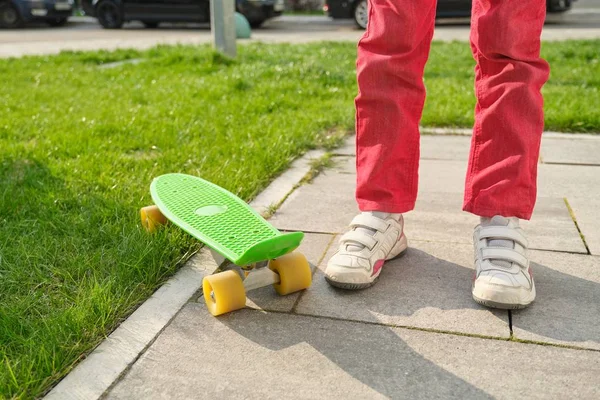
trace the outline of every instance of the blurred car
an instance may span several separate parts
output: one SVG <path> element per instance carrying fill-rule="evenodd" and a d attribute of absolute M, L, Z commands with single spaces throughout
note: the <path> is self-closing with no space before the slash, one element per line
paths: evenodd
<path fill-rule="evenodd" d="M 190 22 L 201 23 L 210 22 L 210 0 L 82 0 L 82 7 L 86 15 L 94 16 L 105 29 L 117 29 L 122 27 L 123 23 L 131 21 L 141 21 L 147 28 L 156 28 L 162 22 Z M 236 0 L 236 10 L 245 16 L 252 27 L 259 27 L 268 19 L 281 15 L 284 9 L 284 0 Z"/>
<path fill-rule="evenodd" d="M 324 10 L 331 18 L 338 19 L 354 19 L 358 26 L 365 29 L 368 21 L 368 4 L 367 0 L 326 0 Z M 469 17 L 471 13 L 472 0 L 438 0 L 437 5 L 437 18 Z M 547 0 L 547 11 L 550 13 L 567 11 L 571 8 L 572 2 L 577 0 Z"/>
<path fill-rule="evenodd" d="M 26 24 L 24 23 L 36 21 L 45 22 L 52 26 L 61 26 L 66 24 L 73 11 L 74 5 L 74 0 L 0 0 L 0 28 L 19 28 Z"/>

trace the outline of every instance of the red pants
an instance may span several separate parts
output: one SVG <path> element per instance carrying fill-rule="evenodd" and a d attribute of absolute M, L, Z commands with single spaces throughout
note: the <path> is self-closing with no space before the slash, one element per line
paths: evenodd
<path fill-rule="evenodd" d="M 464 210 L 482 216 L 502 215 L 529 219 L 535 205 L 538 155 L 543 126 L 543 101 L 540 91 L 549 74 L 548 64 L 540 58 L 540 36 L 546 14 L 546 0 L 473 0 L 471 31 L 471 47 L 476 63 L 475 89 L 477 100 L 475 121 L 464 198 Z M 423 74 L 434 30 L 436 0 L 370 0 L 368 28 L 358 46 L 357 72 L 359 91 L 356 102 L 357 156 L 357 202 L 362 211 L 408 212 L 414 208 L 418 189 L 419 139 L 419 123 L 425 98 Z"/>

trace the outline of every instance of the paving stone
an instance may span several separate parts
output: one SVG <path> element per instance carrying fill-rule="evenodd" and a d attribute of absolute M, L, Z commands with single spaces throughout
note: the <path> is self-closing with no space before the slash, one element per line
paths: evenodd
<path fill-rule="evenodd" d="M 465 337 L 451 336 L 442 338 L 445 349 L 431 344 L 426 336 L 421 335 L 416 331 L 396 331 L 406 344 L 432 362 L 458 377 L 481 389 L 494 398 L 501 399 L 561 399 L 565 398 L 590 399 L 600 399 L 600 387 L 597 376 L 600 365 L 600 353 L 593 351 L 563 349 L 550 346 L 524 345 L 519 343 L 473 339 Z M 445 398 L 460 398 L 453 394 Z M 462 398 L 472 398 L 467 395 Z"/>
<path fill-rule="evenodd" d="M 423 193 L 418 200 L 415 211 L 405 214 L 407 235 L 413 239 L 465 243 L 472 243 L 473 228 L 479 223 L 479 218 L 471 214 L 458 211 L 462 208 L 462 195 L 458 194 L 436 193 Z M 538 198 L 535 210 L 531 221 L 522 221 L 521 226 L 525 229 L 531 249 L 536 249 L 586 253 L 585 246 L 562 198 Z"/>
<path fill-rule="evenodd" d="M 578 139 L 559 138 L 543 138 L 541 148 L 541 158 L 544 163 L 563 163 L 572 164 L 593 165 L 600 166 L 600 139 L 592 136 L 588 139 L 576 138 Z"/>
<path fill-rule="evenodd" d="M 268 399 L 344 398 L 361 399 L 502 398 L 568 398 L 591 399 L 600 397 L 599 386 L 595 383 L 600 373 L 600 353 L 400 329 L 377 325 L 248 310 L 244 310 L 218 318 L 212 318 L 200 304 L 189 304 L 184 309 L 123 378 L 106 395 L 107 399 L 222 398 Z"/>
<path fill-rule="evenodd" d="M 356 136 L 352 135 L 345 140 L 343 145 L 332 152 L 335 155 L 351 156 L 355 156 L 356 154 L 356 146 L 355 144 L 356 140 Z"/>
<path fill-rule="evenodd" d="M 471 298 L 471 287 L 473 272 L 473 251 L 471 246 L 442 243 L 417 242 L 409 240 L 409 248 L 404 256 L 387 262 L 377 284 L 369 289 L 358 291 L 349 291 L 333 288 L 325 281 L 323 272 L 329 259 L 337 248 L 337 242 L 330 249 L 315 275 L 312 288 L 304 293 L 296 309 L 298 313 L 396 325 L 508 338 L 510 334 L 507 311 L 491 311 L 475 303 Z"/>
<path fill-rule="evenodd" d="M 455 193 L 462 196 L 464 192 L 466 172 L 467 168 L 467 162 L 450 160 L 421 160 L 419 171 L 419 197 L 423 197 L 423 193 L 435 192 L 436 193 Z"/>
<path fill-rule="evenodd" d="M 551 252 L 532 251 L 531 255 L 533 274 L 535 279 L 537 295 L 535 303 L 528 309 L 512 312 L 513 333 L 516 338 L 552 343 L 564 344 L 587 348 L 600 350 L 600 257 Z"/>
<path fill-rule="evenodd" d="M 310 171 L 312 162 L 322 157 L 326 153 L 321 150 L 314 150 L 307 153 L 302 157 L 294 161 L 286 171 L 279 176 L 263 191 L 249 204 L 258 212 L 264 214 L 269 212 L 270 207 L 278 205 Z"/>
<path fill-rule="evenodd" d="M 560 197 L 590 199 L 598 198 L 600 191 L 600 167 L 592 166 L 580 166 L 541 164 L 538 167 L 538 196 L 547 197 Z"/>
<path fill-rule="evenodd" d="M 456 160 L 467 161 L 470 148 L 471 136 L 431 135 L 421 134 L 420 157 L 423 160 Z M 355 136 L 348 138 L 342 147 L 333 152 L 335 155 L 356 156 Z"/>
<path fill-rule="evenodd" d="M 600 139 L 592 136 L 583 138 L 580 136 L 576 138 L 561 137 L 559 138 L 543 137 L 539 156 L 544 163 L 560 163 L 586 165 L 600 165 Z M 442 160 L 453 160 L 468 161 L 471 141 L 471 136 L 459 135 L 433 135 L 421 134 L 421 159 Z M 356 156 L 355 135 L 346 140 L 345 144 L 340 148 L 335 150 L 333 154 Z"/>
<path fill-rule="evenodd" d="M 295 191 L 275 214 L 271 220 L 277 228 L 314 232 L 337 233 L 345 231 L 349 222 L 359 211 L 354 199 L 354 175 L 342 173 L 349 168 L 346 160 L 335 164 L 335 169 L 318 176 L 311 184 L 302 186 Z M 478 222 L 478 217 L 461 211 L 463 198 L 461 193 L 420 192 L 415 210 L 406 214 L 406 231 L 411 239 L 463 243 L 471 243 L 473 229 Z M 532 221 L 524 221 L 522 225 L 526 229 L 531 248 L 538 249 L 586 253 L 585 246 L 562 198 L 538 198 Z"/>
<path fill-rule="evenodd" d="M 341 174 L 335 171 L 326 171 L 315 179 L 313 183 L 304 185 L 295 190 L 269 220 L 279 229 L 299 230 L 311 232 L 321 232 L 326 233 L 339 232 L 345 228 L 351 219 L 358 211 L 354 198 L 354 179 L 352 175 Z"/>
<path fill-rule="evenodd" d="M 538 197 L 579 197 L 589 199 L 597 198 L 600 191 L 600 166 L 576 165 L 538 164 Z M 429 159 L 423 157 L 420 162 L 419 196 L 424 192 L 434 192 L 463 193 L 467 166 L 466 159 L 443 159 L 435 154 Z M 341 157 L 333 160 L 337 163 L 333 170 L 347 174 L 355 174 L 355 158 Z M 355 176 L 348 180 L 348 184 L 354 184 Z M 354 196 L 354 188 L 352 188 L 352 196 Z"/>

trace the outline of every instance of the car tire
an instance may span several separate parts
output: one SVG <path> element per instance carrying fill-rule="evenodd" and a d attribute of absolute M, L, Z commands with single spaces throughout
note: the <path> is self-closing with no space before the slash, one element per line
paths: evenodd
<path fill-rule="evenodd" d="M 367 29 L 368 19 L 368 0 L 360 0 L 356 2 L 353 12 L 353 15 L 355 22 L 359 28 L 363 29 Z"/>
<path fill-rule="evenodd" d="M 15 6 L 10 3 L 6 2 L 2 2 L 0 5 L 0 27 L 13 29 L 22 27 L 25 24 L 19 12 Z"/>
<path fill-rule="evenodd" d="M 253 21 L 249 21 L 251 28 L 256 29 L 254 28 L 259 28 L 264 24 L 265 20 L 257 20 Z"/>
<path fill-rule="evenodd" d="M 159 24 L 159 22 L 149 21 L 142 21 L 143 25 L 147 28 L 150 29 L 154 29 L 158 28 Z"/>
<path fill-rule="evenodd" d="M 57 18 L 46 21 L 48 22 L 46 23 L 52 27 L 60 27 L 66 25 L 68 21 L 68 18 L 64 17 L 60 18 Z"/>
<path fill-rule="evenodd" d="M 114 2 L 110 0 L 102 0 L 97 4 L 96 9 L 96 16 L 99 22 L 104 28 L 109 29 L 118 29 L 122 27 L 123 23 L 123 14 L 120 7 Z"/>

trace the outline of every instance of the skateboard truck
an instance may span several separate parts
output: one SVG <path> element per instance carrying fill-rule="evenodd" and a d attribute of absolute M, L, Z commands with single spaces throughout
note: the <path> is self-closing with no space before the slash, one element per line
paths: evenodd
<path fill-rule="evenodd" d="M 242 279 L 245 290 L 248 291 L 280 283 L 280 275 L 268 268 L 268 262 L 264 261 L 241 267 L 234 264 L 212 249 L 210 249 L 213 258 L 219 266 L 213 273 L 218 273 L 230 270 L 236 271 Z"/>

